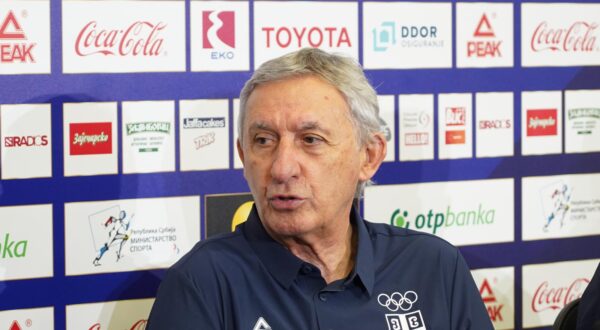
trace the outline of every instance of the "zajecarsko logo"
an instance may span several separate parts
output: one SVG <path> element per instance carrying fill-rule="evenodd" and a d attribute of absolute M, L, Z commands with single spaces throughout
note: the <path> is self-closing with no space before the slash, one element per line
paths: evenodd
<path fill-rule="evenodd" d="M 462 227 L 467 226 L 490 225 L 494 223 L 496 210 L 486 208 L 480 203 L 476 209 L 458 210 L 452 208 L 452 206 L 447 206 L 446 211 L 435 211 L 432 209 L 425 213 L 419 213 L 414 218 L 410 218 L 408 210 L 396 209 L 392 214 L 389 223 L 394 226 L 410 229 L 411 227 L 422 231 L 430 232 L 435 235 L 440 229 L 457 226 Z"/>
<path fill-rule="evenodd" d="M 561 180 L 543 188 L 541 193 L 542 197 L 542 202 L 544 214 L 544 221 L 543 230 L 547 232 L 550 226 L 555 226 L 557 223 L 561 229 L 564 225 L 565 219 L 571 207 L 570 204 L 572 192 L 572 188 Z"/>

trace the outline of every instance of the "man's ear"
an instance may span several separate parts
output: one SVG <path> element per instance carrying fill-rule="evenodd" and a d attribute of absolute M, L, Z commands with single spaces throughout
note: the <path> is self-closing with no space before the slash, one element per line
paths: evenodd
<path fill-rule="evenodd" d="M 236 142 L 236 144 L 238 155 L 242 163 L 243 165 L 244 163 L 244 154 L 242 146 L 239 137 Z"/>
<path fill-rule="evenodd" d="M 374 133 L 370 141 L 363 147 L 364 158 L 361 165 L 360 175 L 359 178 L 361 182 L 365 182 L 371 179 L 374 175 L 383 161 L 386 155 L 387 149 L 387 142 L 385 138 L 382 133 Z"/>

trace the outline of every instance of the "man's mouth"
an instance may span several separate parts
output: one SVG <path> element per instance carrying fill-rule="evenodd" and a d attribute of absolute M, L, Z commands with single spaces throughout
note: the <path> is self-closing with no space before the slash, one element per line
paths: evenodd
<path fill-rule="evenodd" d="M 304 201 L 304 199 L 298 196 L 292 195 L 274 195 L 268 198 L 270 205 L 276 210 L 286 211 L 289 210 L 293 210 L 299 207 Z"/>

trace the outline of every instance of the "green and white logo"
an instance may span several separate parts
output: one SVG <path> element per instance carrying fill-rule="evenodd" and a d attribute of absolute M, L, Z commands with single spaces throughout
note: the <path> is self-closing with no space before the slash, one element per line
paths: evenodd
<path fill-rule="evenodd" d="M 480 203 L 477 209 L 473 210 L 454 210 L 451 206 L 447 206 L 446 210 L 441 212 L 437 212 L 432 209 L 425 213 L 418 214 L 411 219 L 407 210 L 396 209 L 392 214 L 390 218 L 390 224 L 398 227 L 407 228 L 411 228 L 423 231 L 427 231 L 435 234 L 440 230 L 446 227 L 481 226 L 494 224 L 496 210 L 492 208 L 487 209 Z"/>
<path fill-rule="evenodd" d="M 129 135 L 140 133 L 161 133 L 168 134 L 170 133 L 171 123 L 169 122 L 139 122 L 137 123 L 130 123 L 126 124 L 126 134 Z"/>
<path fill-rule="evenodd" d="M 21 258 L 26 257 L 28 241 L 24 240 L 17 241 L 10 237 L 10 233 L 6 233 L 3 240 L 0 243 L 0 259 L 15 258 Z"/>

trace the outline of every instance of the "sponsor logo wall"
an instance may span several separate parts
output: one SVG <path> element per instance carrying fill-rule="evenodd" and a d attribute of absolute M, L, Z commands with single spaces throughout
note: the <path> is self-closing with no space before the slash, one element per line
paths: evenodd
<path fill-rule="evenodd" d="M 389 3 L 365 2 L 363 6 L 363 46 L 364 66 L 368 69 L 395 69 L 418 68 L 448 68 L 452 66 L 452 11 L 450 3 L 403 3 L 399 2 Z"/>
<path fill-rule="evenodd" d="M 254 1 L 254 68 L 270 59 L 304 47 L 315 47 L 344 54 L 358 59 L 359 46 L 358 41 L 358 4 L 351 2 L 337 2 L 315 1 L 308 2 L 296 1 L 279 2 L 275 1 Z"/>
<path fill-rule="evenodd" d="M 0 5 L 0 74 L 39 74 L 50 73 L 50 5 L 50 1 L 3 1 Z"/>
<path fill-rule="evenodd" d="M 514 237 L 513 201 L 514 183 L 512 179 L 498 179 L 475 181 L 426 183 L 401 185 L 382 185 L 367 187 L 364 197 L 364 212 L 365 218 L 371 221 L 385 223 L 400 227 L 417 230 L 440 236 L 455 245 L 464 245 L 481 244 L 512 241 Z M 489 194 L 481 195 L 480 191 L 489 191 Z"/>
<path fill-rule="evenodd" d="M 389 145 L 385 161 L 359 207 L 368 220 L 409 228 L 441 237 L 462 248 L 495 329 L 515 329 L 549 326 L 564 303 L 580 295 L 600 258 L 600 215 L 600 166 L 600 86 L 599 3 L 463 2 L 334 1 L 70 0 L 9 0 L 0 2 L 0 292 L 0 329 L 143 329 L 163 272 L 202 239 L 231 231 L 245 220 L 253 205 L 236 147 L 240 111 L 239 92 L 252 70 L 269 59 L 303 47 L 315 47 L 347 55 L 361 63 L 378 96 L 381 129 Z M 387 321 L 407 325 L 408 319 L 398 313 Z"/>
<path fill-rule="evenodd" d="M 185 39 L 180 36 L 185 36 L 185 2 L 180 0 L 172 1 L 105 1 L 99 2 L 62 0 L 62 33 L 63 73 L 116 72 L 185 71 Z"/>
<path fill-rule="evenodd" d="M 597 3 L 591 4 L 577 4 L 576 6 L 566 3 L 539 4 L 535 3 L 523 3 L 521 18 L 521 41 L 522 65 L 526 67 L 541 66 L 571 66 L 580 65 L 585 66 L 600 65 L 600 45 L 597 40 L 600 36 L 600 31 L 597 27 L 600 23 L 600 7 Z"/>
<path fill-rule="evenodd" d="M 93 330 L 108 329 L 121 329 L 142 330 L 146 328 L 147 321 L 154 299 L 141 299 L 137 300 L 126 300 L 96 303 L 72 305 L 66 306 L 66 314 L 67 324 L 66 329 L 89 329 Z"/>
<path fill-rule="evenodd" d="M 600 174 L 578 174 L 574 175 L 535 177 L 526 177 L 522 179 L 522 190 L 523 206 L 522 219 L 529 219 L 522 222 L 523 240 L 529 240 L 596 235 L 600 234 L 600 193 L 597 188 L 600 183 Z"/>
<path fill-rule="evenodd" d="M 0 326 L 2 329 L 15 330 L 29 329 L 34 330 L 52 329 L 52 325 L 54 322 L 54 311 L 52 307 L 43 307 L 45 308 L 21 309 L 5 311 L 0 311 Z"/>
<path fill-rule="evenodd" d="M 2 179 L 39 178 L 52 176 L 52 161 L 51 144 L 52 140 L 50 104 L 20 104 L 18 105 L 0 105 L 0 122 L 1 156 L 1 167 Z M 33 158 L 36 162 L 30 162 Z"/>
<path fill-rule="evenodd" d="M 592 260 L 584 260 L 561 262 L 546 264 L 527 265 L 523 266 L 523 289 L 522 293 L 523 327 L 528 328 L 552 325 L 556 317 L 565 305 L 574 300 L 581 297 L 600 261 L 600 259 L 594 259 Z"/>
<path fill-rule="evenodd" d="M 199 200 L 197 196 L 164 198 L 65 203 L 65 275 L 75 275 L 138 270 L 169 267 L 191 248 L 200 239 L 199 218 Z"/>
<path fill-rule="evenodd" d="M 0 206 L 0 281 L 53 277 L 53 255 L 52 204 L 42 205 L 12 206 Z"/>
<path fill-rule="evenodd" d="M 472 274 L 487 310 L 489 316 L 493 323 L 495 329 L 514 329 L 515 302 L 514 291 L 515 283 L 514 271 L 514 267 L 503 267 L 499 268 L 493 268 L 472 270 Z"/>
<path fill-rule="evenodd" d="M 206 237 L 210 237 L 215 235 L 234 231 L 236 226 L 246 220 L 253 205 L 253 199 L 251 194 L 247 193 L 241 193 L 237 194 L 217 195 L 205 195 L 205 211 Z"/>

